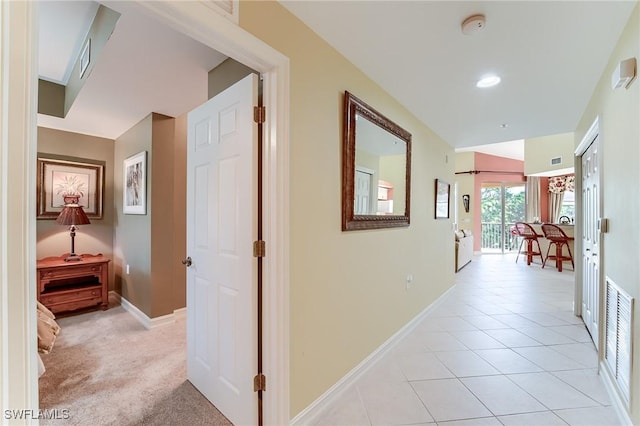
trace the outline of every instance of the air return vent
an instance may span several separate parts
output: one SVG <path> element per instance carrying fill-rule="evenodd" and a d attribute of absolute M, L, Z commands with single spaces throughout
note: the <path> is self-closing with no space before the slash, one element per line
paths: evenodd
<path fill-rule="evenodd" d="M 606 347 L 605 360 L 614 378 L 619 391 L 627 404 L 630 402 L 630 384 L 631 362 L 632 346 L 631 342 L 632 334 L 632 321 L 634 300 L 607 277 L 606 282 Z"/>
<path fill-rule="evenodd" d="M 556 157 L 551 159 L 551 165 L 558 165 L 562 164 L 562 157 Z"/>
<path fill-rule="evenodd" d="M 205 3 L 206 5 L 227 18 L 234 23 L 238 23 L 238 16 L 239 18 L 238 10 L 238 6 L 239 0 L 213 0 Z"/>

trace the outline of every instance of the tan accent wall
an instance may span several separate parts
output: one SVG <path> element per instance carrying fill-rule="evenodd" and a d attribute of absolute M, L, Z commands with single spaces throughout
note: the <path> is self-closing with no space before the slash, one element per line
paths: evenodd
<path fill-rule="evenodd" d="M 174 192 L 173 197 L 173 222 L 172 226 L 173 232 L 172 250 L 173 254 L 172 263 L 173 267 L 172 276 L 173 276 L 171 297 L 173 302 L 173 309 L 177 309 L 186 307 L 186 267 L 180 263 L 186 256 L 186 210 L 187 202 L 186 198 L 187 178 L 187 115 L 185 114 L 175 119 L 175 137 L 173 147 L 174 148 L 173 167 Z"/>
<path fill-rule="evenodd" d="M 139 123 L 116 140 L 115 158 L 116 164 L 116 193 L 117 223 L 115 230 L 115 264 L 117 288 L 126 299 L 151 318 L 166 315 L 186 306 L 186 276 L 184 267 L 179 261 L 184 257 L 186 218 L 184 211 L 186 203 L 186 115 L 177 119 L 159 114 L 153 113 Z M 143 150 L 147 152 L 147 215 L 122 214 L 123 160 Z M 130 274 L 126 274 L 126 264 L 130 265 Z"/>
<path fill-rule="evenodd" d="M 55 83 L 39 79 L 38 82 L 38 113 L 63 118 L 64 113 L 65 86 Z"/>
<path fill-rule="evenodd" d="M 603 183 L 601 194 L 604 207 L 604 216 L 610 220 L 609 232 L 602 236 L 601 255 L 604 259 L 604 275 L 609 277 L 632 297 L 636 298 L 633 343 L 634 347 L 632 366 L 631 393 L 633 400 L 630 413 L 633 424 L 640 424 L 640 349 L 640 316 L 638 312 L 638 298 L 640 298 L 640 222 L 637 215 L 640 210 L 640 166 L 640 82 L 637 78 L 627 89 L 622 88 L 611 90 L 611 76 L 619 61 L 632 57 L 640 60 L 640 5 L 636 5 L 619 41 L 615 48 L 575 132 L 575 147 L 579 144 L 595 119 L 599 117 L 601 167 L 600 171 Z"/>
<path fill-rule="evenodd" d="M 210 99 L 242 79 L 252 73 L 259 74 L 258 72 L 238 62 L 231 58 L 228 58 L 208 73 L 208 99 Z"/>
<path fill-rule="evenodd" d="M 40 127 L 38 127 L 38 152 L 101 161 L 105 162 L 104 179 L 105 177 L 103 212 L 103 220 L 91 219 L 91 224 L 80 226 L 75 238 L 76 253 L 100 253 L 112 259 L 113 254 L 114 200 L 114 140 Z M 70 251 L 70 236 L 67 228 L 58 224 L 53 220 L 36 220 L 37 237 L 36 254 L 37 258 L 52 256 L 59 256 Z M 114 289 L 114 267 L 110 263 L 110 278 L 109 288 Z"/>
<path fill-rule="evenodd" d="M 524 175 L 530 175 L 543 173 L 547 176 L 559 175 L 563 173 L 570 173 L 572 172 L 562 170 L 574 167 L 574 136 L 573 132 L 534 138 L 525 139 L 524 146 Z M 556 165 L 551 165 L 551 159 L 561 157 L 561 163 Z M 557 173 L 551 173 L 557 170 Z"/>
<path fill-rule="evenodd" d="M 152 128 L 152 143 L 153 161 L 149 166 L 153 179 L 148 179 L 148 192 L 152 195 L 149 203 L 151 218 L 151 270 L 152 304 L 150 317 L 156 317 L 170 313 L 174 310 L 172 298 L 173 288 L 173 273 L 174 259 L 173 252 L 174 178 L 174 156 L 175 122 L 173 118 L 153 113 Z"/>
<path fill-rule="evenodd" d="M 451 221 L 434 220 L 434 178 L 453 181 L 453 150 L 370 79 L 277 2 L 240 2 L 240 25 L 290 58 L 290 156 L 290 250 L 291 254 L 290 323 L 290 354 L 291 416 L 299 413 L 453 285 L 454 242 Z M 412 133 L 411 224 L 409 228 L 345 232 L 341 232 L 341 163 L 343 95 L 346 89 Z M 406 290 L 406 276 L 413 273 L 413 288 Z"/>
<path fill-rule="evenodd" d="M 114 234 L 114 254 L 113 265 L 115 272 L 115 289 L 126 299 L 147 315 L 151 317 L 152 307 L 151 264 L 151 227 L 153 194 L 150 190 L 154 177 L 152 164 L 154 160 L 152 149 L 152 138 L 153 124 L 152 115 L 149 115 L 118 138 L 115 142 L 115 182 L 114 180 L 116 219 Z M 123 160 L 142 151 L 147 151 L 147 214 L 143 215 L 123 214 Z M 126 274 L 126 264 L 130 265 L 130 273 Z"/>

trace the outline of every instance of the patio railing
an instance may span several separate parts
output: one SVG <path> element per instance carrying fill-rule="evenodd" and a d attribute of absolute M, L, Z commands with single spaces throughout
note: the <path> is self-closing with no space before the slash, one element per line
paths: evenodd
<path fill-rule="evenodd" d="M 493 223 L 481 222 L 481 249 L 492 251 L 501 251 L 502 245 L 502 240 L 501 233 L 504 232 L 505 236 L 505 251 L 510 251 L 517 250 L 519 242 L 515 235 L 511 234 L 510 229 L 515 223 L 509 223 L 505 224 L 503 229 L 501 223 Z"/>

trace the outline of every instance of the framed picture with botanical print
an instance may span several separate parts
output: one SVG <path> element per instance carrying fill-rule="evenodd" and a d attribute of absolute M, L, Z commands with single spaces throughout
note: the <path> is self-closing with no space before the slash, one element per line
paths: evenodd
<path fill-rule="evenodd" d="M 77 198 L 79 204 L 90 219 L 102 219 L 103 215 L 104 189 L 104 172 L 105 162 L 101 161 L 39 153 L 37 160 L 38 177 L 37 182 L 37 219 L 56 219 L 65 204 L 65 200 L 70 197 Z"/>
<path fill-rule="evenodd" d="M 436 178 L 435 185 L 435 219 L 448 219 L 450 215 L 449 200 L 450 202 L 450 185 L 446 182 Z"/>
<path fill-rule="evenodd" d="M 129 214 L 146 215 L 146 193 L 147 155 L 145 150 L 124 160 L 123 169 L 123 214 Z"/>

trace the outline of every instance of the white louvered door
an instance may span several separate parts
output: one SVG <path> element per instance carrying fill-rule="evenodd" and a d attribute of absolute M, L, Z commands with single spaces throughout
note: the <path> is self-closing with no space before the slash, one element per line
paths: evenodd
<path fill-rule="evenodd" d="M 634 299 L 630 297 L 616 285 L 611 280 L 607 279 L 606 284 L 606 347 L 605 360 L 608 365 L 618 387 L 626 402 L 629 403 L 630 397 L 631 357 L 632 349 L 632 316 Z"/>

